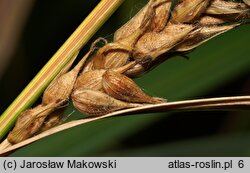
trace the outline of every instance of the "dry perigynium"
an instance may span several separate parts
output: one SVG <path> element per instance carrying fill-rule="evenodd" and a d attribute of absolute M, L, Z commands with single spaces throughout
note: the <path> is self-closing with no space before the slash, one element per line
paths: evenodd
<path fill-rule="evenodd" d="M 73 103 L 76 109 L 77 108 L 80 112 L 84 112 L 88 115 L 95 116 L 104 114 L 112 112 L 118 110 L 126 108 L 137 107 L 142 106 L 139 104 L 125 102 L 118 100 L 100 91 L 91 90 L 87 89 L 80 89 L 73 92 L 72 97 Z"/>
<path fill-rule="evenodd" d="M 9 142 L 13 143 L 17 143 L 22 141 L 32 136 L 42 130 L 48 129 L 60 123 L 60 121 L 63 111 L 72 91 L 74 83 L 78 74 L 82 67 L 89 54 L 87 53 L 82 59 L 71 71 L 67 72 L 70 67 L 77 56 L 79 52 L 77 52 L 67 66 L 63 68 L 56 78 L 54 79 L 44 92 L 42 100 L 42 104 L 37 106 L 32 109 L 29 109 L 23 112 L 18 118 L 14 128 L 9 134 L 7 138 Z"/>
<path fill-rule="evenodd" d="M 174 5 L 172 0 L 150 0 L 135 16 L 114 33 L 114 37 L 113 42 L 107 43 L 95 52 L 91 51 L 71 70 L 67 72 L 73 61 L 66 67 L 61 72 L 52 82 L 45 91 L 43 95 L 42 104 L 37 106 L 22 113 L 18 119 L 14 128 L 8 136 L 8 140 L 12 143 L 16 143 L 26 139 L 41 131 L 48 129 L 60 123 L 65 107 L 66 102 L 71 98 L 76 109 L 90 116 L 96 116 L 112 112 L 117 110 L 141 106 L 147 104 L 153 104 L 165 102 L 165 99 L 150 96 L 143 92 L 140 88 L 131 78 L 140 76 L 162 62 L 177 55 L 183 55 L 193 49 L 212 38 L 243 24 L 245 20 L 250 18 L 250 0 L 239 1 L 227 0 L 180 0 Z"/>
<path fill-rule="evenodd" d="M 133 80 L 126 76 L 112 70 L 108 70 L 104 73 L 102 83 L 104 91 L 110 96 L 115 98 L 121 100 L 128 102 L 143 103 L 152 103 L 150 104 L 161 103 L 167 100 L 155 97 L 152 97 L 144 93 L 139 86 L 137 86 L 135 82 Z"/>
<path fill-rule="evenodd" d="M 41 128 L 46 117 L 51 113 L 64 104 L 64 101 L 61 101 L 57 103 L 52 103 L 45 105 L 39 105 L 32 109 L 29 109 L 25 111 L 21 114 L 16 122 L 14 129 L 9 133 L 8 137 L 7 137 L 9 142 L 13 143 L 17 143 L 22 141 L 37 133 L 40 129 Z"/>

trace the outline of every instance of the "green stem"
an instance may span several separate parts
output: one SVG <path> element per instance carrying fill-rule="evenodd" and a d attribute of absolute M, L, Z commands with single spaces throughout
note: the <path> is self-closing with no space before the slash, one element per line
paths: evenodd
<path fill-rule="evenodd" d="M 17 118 L 20 114 L 22 112 L 32 105 L 39 97 L 47 86 L 60 71 L 73 57 L 76 52 L 80 50 L 104 23 L 121 4 L 125 0 L 102 0 L 83 22 L 80 25 L 75 31 L 61 47 L 35 77 L 7 109 L 0 118 L 0 141 L 12 127 Z"/>

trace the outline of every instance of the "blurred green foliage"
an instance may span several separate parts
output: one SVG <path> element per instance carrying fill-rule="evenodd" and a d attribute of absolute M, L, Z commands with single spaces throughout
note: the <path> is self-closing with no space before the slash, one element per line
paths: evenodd
<path fill-rule="evenodd" d="M 229 112 L 224 111 L 218 112 L 198 112 L 159 114 L 135 115 L 100 120 L 64 131 L 41 140 L 19 150 L 12 154 L 12 156 L 250 156 L 250 142 L 249 138 L 250 122 L 249 111 Z M 250 25 L 244 25 L 215 38 L 188 54 L 189 60 L 179 57 L 173 58 L 165 62 L 149 73 L 135 81 L 144 88 L 147 93 L 169 99 L 170 101 L 188 99 L 218 96 L 250 95 L 250 57 L 249 53 L 250 33 Z M 20 62 L 19 67 L 13 62 L 1 82 L 1 99 L 5 105 L 1 109 L 5 108 L 40 69 L 94 7 L 98 1 L 63 0 L 51 1 L 45 0 L 36 2 L 26 27 L 14 60 Z M 104 37 L 111 40 L 113 33 L 145 4 L 145 0 L 136 1 L 127 0 L 120 8 L 93 38 Z M 70 119 L 82 118 L 82 113 L 75 112 Z M 65 114 L 69 113 L 74 109 L 71 105 Z M 88 47 L 91 43 L 83 49 L 83 53 Z M 16 80 L 21 81 L 17 87 Z M 18 67 L 20 73 L 14 69 Z"/>

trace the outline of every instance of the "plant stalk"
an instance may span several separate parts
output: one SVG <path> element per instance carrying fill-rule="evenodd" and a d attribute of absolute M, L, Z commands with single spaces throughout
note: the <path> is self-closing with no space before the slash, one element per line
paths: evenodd
<path fill-rule="evenodd" d="M 201 99 L 181 101 L 163 103 L 161 104 L 148 105 L 140 107 L 122 110 L 101 116 L 72 121 L 58 126 L 50 129 L 26 140 L 16 144 L 12 146 L 8 145 L 8 141 L 6 139 L 0 146 L 0 156 L 3 156 L 16 150 L 21 147 L 25 146 L 45 137 L 70 128 L 88 123 L 94 121 L 115 116 L 127 115 L 138 114 L 143 113 L 160 112 L 183 111 L 209 110 L 240 110 L 245 109 L 250 110 L 250 96 L 236 96 L 234 97 L 225 97 L 215 98 Z"/>
<path fill-rule="evenodd" d="M 12 127 L 17 118 L 20 114 L 22 112 L 32 105 L 39 97 L 43 91 L 53 79 L 61 70 L 73 57 L 88 41 L 105 22 L 112 14 L 121 4 L 125 0 L 102 0 L 96 7 L 80 25 L 61 47 L 52 57 L 49 61 L 40 71 L 21 93 L 0 117 L 0 141 Z"/>

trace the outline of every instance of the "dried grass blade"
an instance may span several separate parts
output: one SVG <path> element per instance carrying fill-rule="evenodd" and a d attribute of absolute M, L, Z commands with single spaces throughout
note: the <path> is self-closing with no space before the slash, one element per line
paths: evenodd
<path fill-rule="evenodd" d="M 97 120 L 110 117 L 116 116 L 136 114 L 144 113 L 157 112 L 165 112 L 187 110 L 216 110 L 222 110 L 229 109 L 231 110 L 246 109 L 250 110 L 250 96 L 236 96 L 234 97 L 223 97 L 217 98 L 201 99 L 181 101 L 163 103 L 161 104 L 150 105 L 134 108 L 118 111 L 108 114 L 101 116 L 72 121 L 53 128 L 26 140 L 17 144 L 8 147 L 4 149 L 0 150 L 0 156 L 3 156 L 29 144 L 34 142 L 45 137 L 70 128 L 91 122 Z M 7 146 L 6 141 L 2 142 Z"/>

